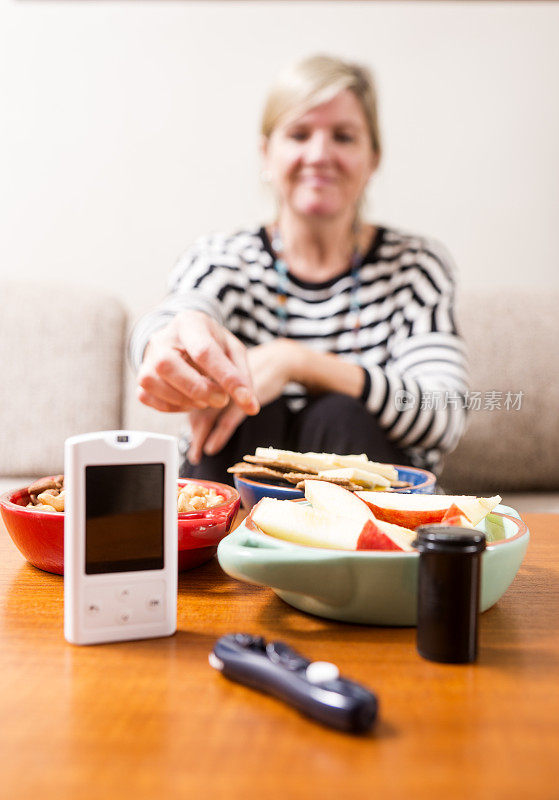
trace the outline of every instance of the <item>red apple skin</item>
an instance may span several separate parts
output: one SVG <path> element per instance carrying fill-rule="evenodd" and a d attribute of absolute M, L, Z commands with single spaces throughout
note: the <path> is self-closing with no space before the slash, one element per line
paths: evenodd
<path fill-rule="evenodd" d="M 410 511 L 382 508 L 367 500 L 361 498 L 370 509 L 378 520 L 395 524 L 413 530 L 422 525 L 435 524 L 441 522 L 448 509 L 444 509 L 419 511 Z"/>
<path fill-rule="evenodd" d="M 357 542 L 356 551 L 365 550 L 398 551 L 403 551 L 395 542 L 376 526 L 372 520 L 367 520 Z"/>
<path fill-rule="evenodd" d="M 470 524 L 466 517 L 456 504 L 452 504 L 445 513 L 441 521 L 444 524 L 451 526 L 466 527 L 470 527 Z"/>

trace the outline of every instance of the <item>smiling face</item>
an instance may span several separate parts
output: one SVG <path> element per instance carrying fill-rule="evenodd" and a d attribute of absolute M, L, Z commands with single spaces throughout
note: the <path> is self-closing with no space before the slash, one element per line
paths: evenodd
<path fill-rule="evenodd" d="M 366 185 L 378 162 L 378 157 L 373 151 L 366 117 L 360 102 L 352 91 L 345 89 L 329 101 L 310 109 L 297 118 L 290 117 L 278 124 L 263 145 L 264 166 L 269 173 L 281 208 L 287 205 L 295 214 L 308 217 L 335 218 L 344 214 L 354 216 Z"/>

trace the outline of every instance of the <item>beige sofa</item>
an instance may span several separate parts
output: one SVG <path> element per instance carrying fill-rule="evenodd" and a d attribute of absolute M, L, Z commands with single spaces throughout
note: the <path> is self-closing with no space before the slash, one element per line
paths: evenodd
<path fill-rule="evenodd" d="M 67 436 L 93 430 L 126 428 L 178 433 L 184 425 L 183 415 L 164 415 L 143 407 L 135 398 L 134 383 L 125 353 L 128 329 L 134 316 L 115 297 L 76 286 L 63 288 L 14 281 L 0 284 L 0 363 L 3 371 L 0 386 L 0 489 L 23 485 L 33 477 L 63 471 L 63 442 Z M 473 293 L 463 293 L 456 317 L 471 352 L 471 385 L 472 391 L 468 430 L 456 451 L 448 456 L 439 483 L 448 491 L 464 493 L 497 493 L 519 510 L 559 510 L 559 293 L 541 290 L 525 291 L 481 289 Z"/>

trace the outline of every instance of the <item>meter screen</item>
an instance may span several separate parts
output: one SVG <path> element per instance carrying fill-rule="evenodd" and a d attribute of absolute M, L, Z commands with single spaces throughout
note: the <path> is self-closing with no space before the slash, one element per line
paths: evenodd
<path fill-rule="evenodd" d="M 86 466 L 85 471 L 86 507 L 86 525 L 85 572 L 91 574 L 164 569 L 164 463 L 144 463 L 140 464 L 118 464 Z"/>

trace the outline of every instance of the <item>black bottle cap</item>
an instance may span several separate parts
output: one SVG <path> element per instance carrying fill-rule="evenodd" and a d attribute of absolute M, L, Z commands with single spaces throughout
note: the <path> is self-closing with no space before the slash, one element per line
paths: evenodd
<path fill-rule="evenodd" d="M 423 525 L 416 529 L 416 538 L 412 544 L 421 553 L 429 552 L 465 554 L 473 554 L 482 552 L 486 546 L 486 538 L 484 533 L 473 529 L 451 526 L 447 526 L 443 524 Z"/>

